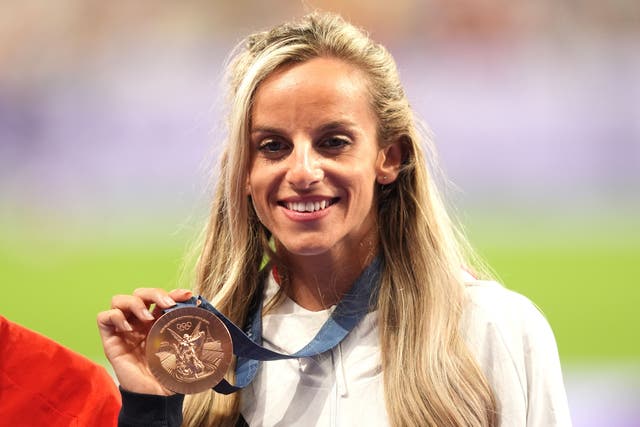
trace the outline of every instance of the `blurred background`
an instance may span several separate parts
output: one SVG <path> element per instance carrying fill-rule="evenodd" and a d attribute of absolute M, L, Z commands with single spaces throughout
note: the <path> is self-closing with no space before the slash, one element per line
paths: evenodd
<path fill-rule="evenodd" d="M 50 337 L 100 363 L 105 363 L 95 325 L 95 313 L 109 307 L 110 296 L 142 286 L 189 286 L 182 273 L 186 257 L 206 217 L 211 173 L 221 141 L 222 73 L 227 54 L 246 34 L 303 14 L 315 8 L 339 12 L 368 31 L 394 54 L 413 107 L 432 129 L 444 172 L 450 181 L 446 192 L 474 245 L 506 286 L 529 296 L 548 317 L 558 340 L 574 423 L 578 426 L 640 426 L 640 344 L 639 339 L 640 261 L 640 3 L 630 0 L 548 0 L 526 1 L 487 0 L 305 1 L 135 1 L 63 0 L 51 2 L 0 0 L 0 314 Z"/>

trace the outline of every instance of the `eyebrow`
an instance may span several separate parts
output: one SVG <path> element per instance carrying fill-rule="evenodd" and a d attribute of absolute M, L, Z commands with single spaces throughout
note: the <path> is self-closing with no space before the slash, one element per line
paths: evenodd
<path fill-rule="evenodd" d="M 348 129 L 353 127 L 357 124 L 349 120 L 341 120 L 339 121 L 332 121 L 324 124 L 317 129 L 319 133 L 324 133 L 337 130 Z"/>
<path fill-rule="evenodd" d="M 255 127 L 251 127 L 250 132 L 251 134 L 262 133 L 274 133 L 278 134 L 279 133 L 283 133 L 283 130 L 279 128 L 275 127 L 265 126 L 257 126 Z"/>
<path fill-rule="evenodd" d="M 318 129 L 314 129 L 314 133 L 324 133 L 332 131 L 347 129 L 356 126 L 354 122 L 350 120 L 334 120 L 321 125 Z M 268 133 L 281 134 L 286 132 L 282 129 L 277 127 L 269 126 L 255 126 L 250 129 L 251 134 Z"/>

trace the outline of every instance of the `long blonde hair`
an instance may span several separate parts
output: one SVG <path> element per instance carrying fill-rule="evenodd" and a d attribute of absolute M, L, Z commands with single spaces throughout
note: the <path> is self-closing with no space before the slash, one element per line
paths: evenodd
<path fill-rule="evenodd" d="M 236 323 L 244 324 L 250 303 L 260 289 L 259 267 L 265 255 L 276 256 L 267 245 L 271 234 L 258 220 L 245 191 L 250 158 L 248 132 L 253 95 L 261 82 L 279 67 L 321 56 L 335 57 L 359 67 L 368 78 L 371 103 L 379 121 L 378 134 L 380 147 L 396 142 L 403 144 L 405 156 L 398 180 L 377 188 L 377 202 L 380 248 L 385 267 L 381 279 L 378 307 L 386 406 L 390 424 L 396 426 L 496 426 L 496 404 L 492 391 L 465 344 L 460 329 L 464 292 L 460 271 L 465 262 L 460 238 L 449 218 L 427 167 L 421 144 L 429 144 L 428 138 L 421 138 L 400 81 L 394 60 L 384 47 L 371 41 L 365 33 L 330 13 L 311 13 L 297 22 L 285 24 L 250 36 L 238 47 L 229 66 L 229 94 L 228 135 L 202 252 L 198 262 L 195 290 L 209 299 Z M 227 396 L 207 392 L 187 398 L 184 411 L 185 426 L 234 426 L 239 416 L 239 393 Z"/>

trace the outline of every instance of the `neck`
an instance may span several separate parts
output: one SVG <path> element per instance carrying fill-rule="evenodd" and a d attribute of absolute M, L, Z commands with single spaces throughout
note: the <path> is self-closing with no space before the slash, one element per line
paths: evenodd
<path fill-rule="evenodd" d="M 329 252 L 318 255 L 310 256 L 297 255 L 289 253 L 281 248 L 277 251 L 281 256 L 282 261 L 286 267 L 283 271 L 286 277 L 282 278 L 288 282 L 285 291 L 289 297 L 299 305 L 307 310 L 316 311 L 326 309 L 338 303 L 375 256 L 378 245 L 370 240 L 361 244 L 360 250 L 339 254 Z"/>

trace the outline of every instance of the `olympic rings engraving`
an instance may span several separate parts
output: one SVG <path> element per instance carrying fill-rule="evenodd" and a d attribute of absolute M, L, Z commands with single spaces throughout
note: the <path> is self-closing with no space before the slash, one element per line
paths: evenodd
<path fill-rule="evenodd" d="M 189 322 L 185 322 L 177 324 L 176 327 L 177 330 L 182 332 L 187 330 L 191 329 L 192 325 L 192 322 L 188 321 Z"/>

